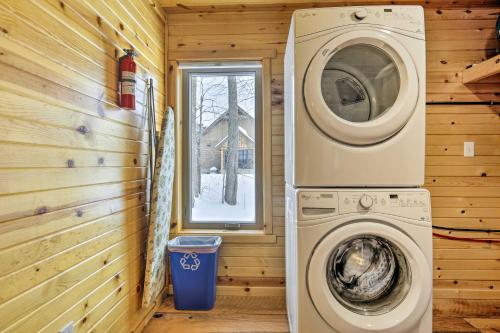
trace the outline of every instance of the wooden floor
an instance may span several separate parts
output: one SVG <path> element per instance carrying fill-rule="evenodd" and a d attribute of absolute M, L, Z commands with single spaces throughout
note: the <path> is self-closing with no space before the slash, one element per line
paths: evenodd
<path fill-rule="evenodd" d="M 174 309 L 171 297 L 161 306 L 155 316 L 146 327 L 143 333 L 289 333 L 288 328 L 285 299 L 281 297 L 252 297 L 218 296 L 215 308 L 211 311 L 178 311 Z M 433 333 L 493 333 L 500 332 L 500 322 L 494 319 L 442 317 L 435 317 Z"/>

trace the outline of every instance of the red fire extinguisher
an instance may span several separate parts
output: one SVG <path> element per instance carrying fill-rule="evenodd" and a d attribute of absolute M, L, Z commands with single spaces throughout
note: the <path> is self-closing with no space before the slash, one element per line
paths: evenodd
<path fill-rule="evenodd" d="M 136 52 L 131 49 L 125 49 L 123 50 L 126 54 L 119 58 L 119 107 L 130 110 L 135 110 L 135 90 L 136 78 L 135 80 L 136 72 L 136 64 L 133 59 L 134 56 L 136 56 Z"/>

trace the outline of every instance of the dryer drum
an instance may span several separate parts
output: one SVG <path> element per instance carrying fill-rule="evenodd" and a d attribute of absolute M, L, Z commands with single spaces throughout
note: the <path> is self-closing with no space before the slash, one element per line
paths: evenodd
<path fill-rule="evenodd" d="M 390 241 L 374 235 L 358 235 L 344 241 L 333 250 L 329 258 L 327 268 L 327 279 L 330 290 L 336 299 L 344 306 L 354 312 L 365 315 L 378 315 L 389 312 L 403 300 L 408 292 L 411 281 L 411 271 L 402 251 Z"/>
<path fill-rule="evenodd" d="M 401 84 L 399 72 L 393 58 L 385 51 L 373 45 L 359 43 L 342 48 L 333 54 L 326 64 L 321 75 L 321 91 L 323 99 L 330 110 L 339 117 L 350 122 L 365 122 L 373 120 L 386 113 L 394 104 L 397 100 Z"/>

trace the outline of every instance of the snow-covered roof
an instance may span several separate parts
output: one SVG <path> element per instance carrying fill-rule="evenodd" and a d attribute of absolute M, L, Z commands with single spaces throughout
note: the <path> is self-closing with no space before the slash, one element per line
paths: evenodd
<path fill-rule="evenodd" d="M 240 133 L 241 133 L 248 139 L 252 142 L 255 143 L 255 140 L 249 135 L 247 130 L 240 126 L 239 125 L 239 129 Z"/>
<path fill-rule="evenodd" d="M 208 131 L 212 128 L 216 126 L 221 120 L 226 119 L 227 119 L 228 110 L 226 110 L 226 111 L 219 115 L 220 116 L 216 119 L 208 126 L 203 130 L 203 132 L 207 132 Z M 245 110 L 239 106 L 238 107 L 238 111 L 239 115 L 243 115 L 247 116 L 252 119 L 254 119 L 254 117 Z"/>
<path fill-rule="evenodd" d="M 242 134 L 249 140 L 253 143 L 255 143 L 255 140 L 251 137 L 248 134 L 247 130 L 239 126 L 239 132 Z M 215 148 L 217 148 L 221 145 L 228 139 L 228 135 L 227 135 L 219 141 L 215 146 Z"/>

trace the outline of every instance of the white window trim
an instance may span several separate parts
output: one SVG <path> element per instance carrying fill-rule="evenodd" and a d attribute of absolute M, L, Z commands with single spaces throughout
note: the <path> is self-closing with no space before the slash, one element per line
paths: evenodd
<path fill-rule="evenodd" d="M 262 202 L 261 213 L 260 213 L 262 221 L 258 228 L 250 229 L 229 230 L 225 229 L 217 228 L 208 229 L 204 228 L 186 228 L 184 219 L 183 190 L 183 174 L 186 169 L 183 164 L 183 124 L 189 127 L 189 122 L 185 122 L 185 114 L 183 105 L 182 88 L 182 79 L 183 71 L 186 67 L 184 63 L 175 62 L 171 71 L 170 70 L 171 94 L 176 97 L 172 100 L 177 109 L 177 151 L 176 194 L 174 198 L 175 210 L 174 220 L 171 231 L 175 234 L 219 234 L 223 236 L 226 242 L 240 243 L 243 238 L 251 237 L 251 242 L 264 243 L 276 243 L 276 237 L 273 233 L 272 222 L 272 213 L 271 172 L 272 168 L 271 161 L 271 58 L 264 57 L 258 61 L 261 63 L 261 92 L 262 96 L 261 123 L 261 140 L 262 144 L 261 155 L 261 166 L 262 170 L 261 181 Z M 207 62 L 199 62 L 200 67 Z M 197 60 L 189 59 L 190 64 Z M 246 61 L 243 59 L 239 59 L 240 63 Z"/>

